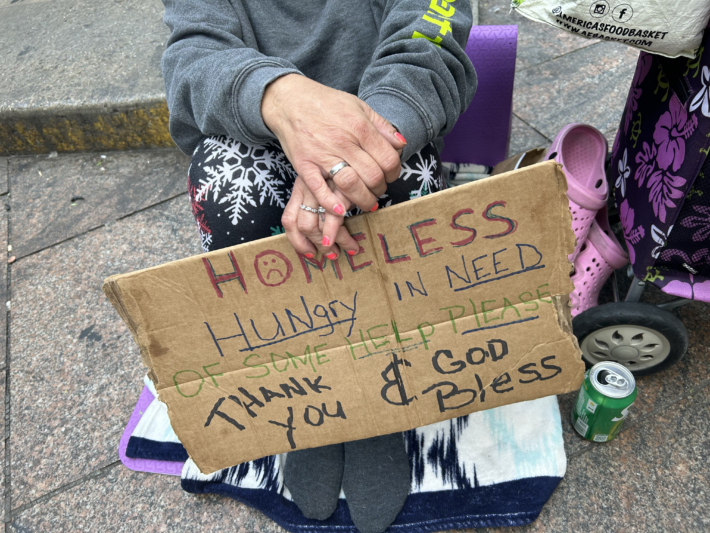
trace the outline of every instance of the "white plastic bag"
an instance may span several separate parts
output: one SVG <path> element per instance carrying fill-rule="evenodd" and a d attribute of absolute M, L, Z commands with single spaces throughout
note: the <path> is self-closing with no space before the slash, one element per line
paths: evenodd
<path fill-rule="evenodd" d="M 652 53 L 670 57 L 695 57 L 710 16 L 710 1 L 704 0 L 512 0 L 511 7 L 528 18 L 549 24 L 582 37 L 620 42 Z"/>

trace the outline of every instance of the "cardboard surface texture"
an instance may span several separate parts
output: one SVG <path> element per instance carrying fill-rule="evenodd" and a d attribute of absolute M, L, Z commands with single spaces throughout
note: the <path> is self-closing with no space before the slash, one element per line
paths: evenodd
<path fill-rule="evenodd" d="M 555 162 L 547 162 L 346 220 L 346 226 L 362 247 L 353 258 L 342 253 L 336 261 L 308 259 L 294 252 L 285 234 L 107 279 L 102 287 L 137 341 L 160 397 L 168 406 L 172 425 L 194 462 L 205 473 L 269 455 L 407 430 L 485 409 L 575 390 L 582 382 L 584 366 L 573 334 L 567 294 L 573 289 L 567 257 L 574 247 L 564 173 Z"/>

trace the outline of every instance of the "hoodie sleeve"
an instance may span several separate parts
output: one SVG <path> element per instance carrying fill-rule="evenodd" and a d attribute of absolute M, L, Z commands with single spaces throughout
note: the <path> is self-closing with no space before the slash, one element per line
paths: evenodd
<path fill-rule="evenodd" d="M 183 152 L 191 154 L 203 135 L 224 134 L 247 144 L 260 144 L 272 140 L 276 137 L 264 124 L 261 114 L 261 103 L 264 90 L 269 83 L 286 74 L 300 72 L 293 64 L 283 59 L 265 56 L 257 51 L 256 41 L 247 18 L 240 5 L 223 0 L 163 0 L 165 7 L 164 21 L 172 31 L 161 64 L 170 114 L 169 127 L 174 141 Z"/>
<path fill-rule="evenodd" d="M 359 87 L 358 96 L 374 110 L 395 125 L 408 141 L 401 159 L 406 160 L 430 141 L 449 132 L 461 113 L 465 111 L 472 99 L 477 85 L 475 69 L 464 51 L 472 25 L 472 12 L 468 0 L 382 0 L 374 9 L 381 9 L 379 43 Z"/>

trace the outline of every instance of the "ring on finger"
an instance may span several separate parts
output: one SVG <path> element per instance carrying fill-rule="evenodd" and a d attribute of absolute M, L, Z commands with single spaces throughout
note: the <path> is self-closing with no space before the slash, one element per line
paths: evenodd
<path fill-rule="evenodd" d="M 341 170 L 349 166 L 349 165 L 346 161 L 342 161 L 333 167 L 332 167 L 329 172 L 330 177 L 332 178 Z"/>
<path fill-rule="evenodd" d="M 300 209 L 310 212 L 314 214 L 322 214 L 326 213 L 326 209 L 321 206 L 318 206 L 318 208 L 312 208 L 308 206 L 301 204 Z"/>

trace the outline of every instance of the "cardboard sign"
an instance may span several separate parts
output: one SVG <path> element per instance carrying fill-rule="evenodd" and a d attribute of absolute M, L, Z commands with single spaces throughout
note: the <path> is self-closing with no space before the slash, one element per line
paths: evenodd
<path fill-rule="evenodd" d="M 571 332 L 568 294 L 572 289 L 567 255 L 575 248 L 564 174 L 555 162 L 547 162 L 346 220 L 346 226 L 362 247 L 353 258 L 343 253 L 337 260 L 309 259 L 296 253 L 282 235 L 106 279 L 103 289 L 134 335 L 161 400 L 168 405 L 172 426 L 197 466 L 205 473 L 269 455 L 407 430 L 489 408 L 575 390 L 582 381 L 584 368 L 577 343 Z"/>

